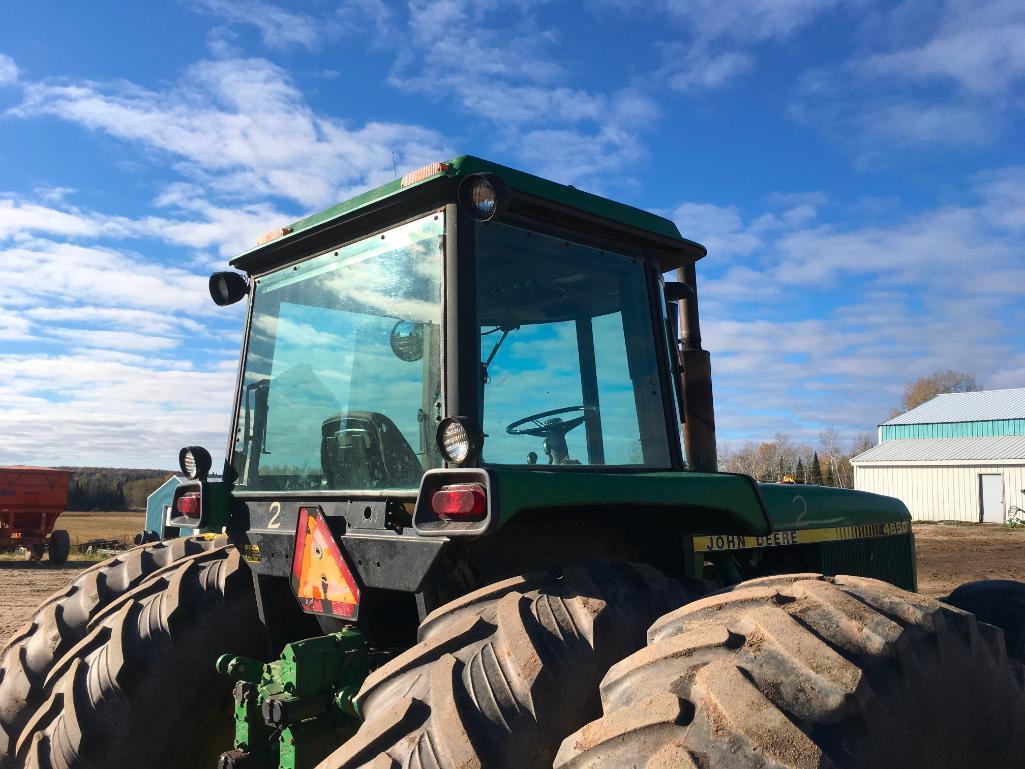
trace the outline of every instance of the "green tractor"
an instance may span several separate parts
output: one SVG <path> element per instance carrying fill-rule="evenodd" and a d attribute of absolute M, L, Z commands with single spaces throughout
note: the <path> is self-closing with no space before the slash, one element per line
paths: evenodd
<path fill-rule="evenodd" d="M 139 547 L 83 572 L 10 640 L 0 660 L 0 766 L 41 768 L 399 769 L 800 768 L 1019 767 L 1025 755 L 1025 696 L 1020 652 L 1009 655 L 1002 631 L 963 610 L 916 595 L 915 551 L 908 510 L 892 498 L 807 485 L 757 483 L 747 476 L 717 472 L 710 363 L 701 345 L 695 264 L 706 253 L 665 218 L 469 156 L 434 164 L 273 233 L 210 280 L 211 295 L 220 306 L 247 299 L 248 309 L 226 465 L 215 481 L 209 452 L 195 445 L 182 450 L 179 464 L 190 480 L 177 489 L 168 524 L 200 534 Z"/>

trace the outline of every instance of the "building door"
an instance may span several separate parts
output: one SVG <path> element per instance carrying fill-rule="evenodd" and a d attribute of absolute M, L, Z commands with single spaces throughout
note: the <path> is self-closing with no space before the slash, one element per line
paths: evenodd
<path fill-rule="evenodd" d="M 985 474 L 979 476 L 980 482 L 980 522 L 989 523 L 1004 523 L 1003 477 L 998 474 Z"/>

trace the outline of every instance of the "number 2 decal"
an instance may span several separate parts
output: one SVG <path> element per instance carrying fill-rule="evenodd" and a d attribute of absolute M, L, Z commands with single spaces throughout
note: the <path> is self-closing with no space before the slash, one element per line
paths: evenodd
<path fill-rule="evenodd" d="M 802 522 L 808 511 L 808 506 L 806 501 L 802 495 L 799 494 L 794 496 L 793 501 L 793 505 L 796 506 L 800 505 L 802 509 L 795 522 Z"/>
<path fill-rule="evenodd" d="M 272 502 L 269 508 L 271 515 L 267 527 L 272 529 L 281 527 L 281 502 Z"/>

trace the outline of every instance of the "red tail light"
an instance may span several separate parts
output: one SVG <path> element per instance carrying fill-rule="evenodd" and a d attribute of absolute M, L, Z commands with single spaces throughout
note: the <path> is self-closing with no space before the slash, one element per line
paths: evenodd
<path fill-rule="evenodd" d="M 432 508 L 439 517 L 447 520 L 464 521 L 477 521 L 482 520 L 486 511 L 486 494 L 482 485 L 473 483 L 446 485 L 432 495 Z"/>
<path fill-rule="evenodd" d="M 201 517 L 201 492 L 187 492 L 183 494 L 177 499 L 175 507 L 177 513 L 182 516 L 197 519 Z"/>

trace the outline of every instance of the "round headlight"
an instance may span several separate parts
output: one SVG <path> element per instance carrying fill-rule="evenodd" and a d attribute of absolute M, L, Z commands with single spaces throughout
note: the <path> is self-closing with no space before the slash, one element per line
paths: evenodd
<path fill-rule="evenodd" d="M 509 199 L 509 189 L 498 175 L 491 173 L 480 173 L 465 177 L 460 183 L 458 194 L 462 209 L 472 218 L 479 221 L 490 220 L 505 208 Z"/>
<path fill-rule="evenodd" d="M 189 446 L 181 449 L 179 456 L 179 465 L 183 474 L 191 480 L 205 480 L 212 465 L 212 458 L 208 451 L 200 446 Z"/>
<path fill-rule="evenodd" d="M 485 177 L 474 179 L 470 192 L 470 201 L 476 211 L 482 218 L 487 219 L 494 215 L 497 205 L 497 196 L 493 184 Z"/>
<path fill-rule="evenodd" d="M 448 417 L 439 424 L 437 435 L 437 443 L 439 451 L 447 462 L 457 465 L 461 465 L 475 458 L 480 450 L 483 440 L 481 432 L 472 426 L 469 421 L 461 417 Z"/>

